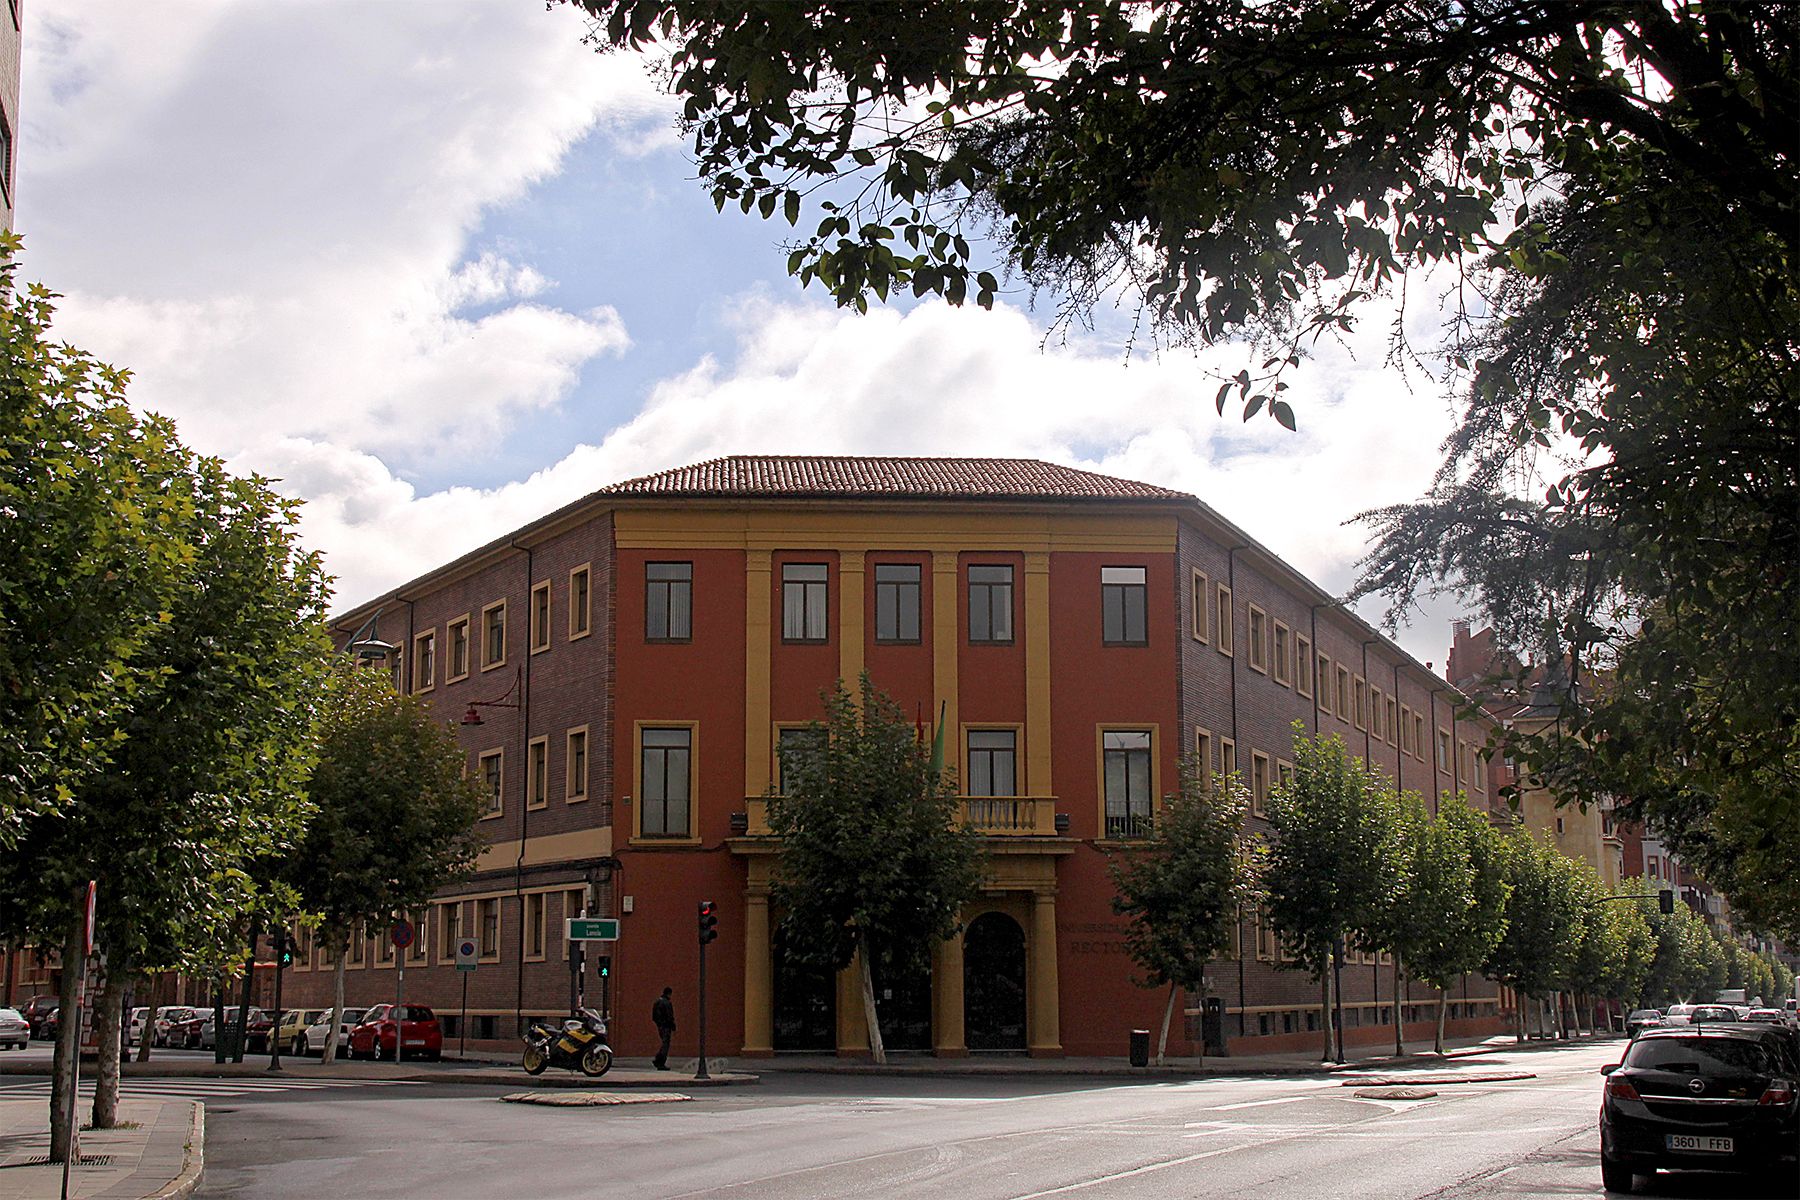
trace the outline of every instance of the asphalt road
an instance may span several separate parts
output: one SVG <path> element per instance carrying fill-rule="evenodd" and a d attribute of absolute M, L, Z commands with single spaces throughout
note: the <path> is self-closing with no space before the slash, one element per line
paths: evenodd
<path fill-rule="evenodd" d="M 1463 1074 L 1509 1067 L 1535 1071 L 1536 1080 L 1439 1086 L 1435 1098 L 1412 1101 L 1359 1099 L 1335 1078 L 1220 1078 L 1174 1083 L 1054 1079 L 911 1079 L 769 1074 L 761 1085 L 691 1094 L 693 1101 L 598 1108 L 538 1108 L 500 1103 L 494 1089 L 428 1084 L 301 1084 L 276 1080 L 145 1080 L 126 1086 L 199 1096 L 208 1103 L 207 1169 L 199 1195 L 212 1200 L 375 1200 L 386 1197 L 527 1200 L 594 1196 L 920 1197 L 995 1198 L 1166 1196 L 1434 1198 L 1600 1195 L 1596 1129 L 1601 1063 L 1616 1060 L 1617 1044 L 1536 1050 L 1460 1061 L 1452 1070 Z M 1646 1194 L 1687 1197 L 1776 1195 L 1755 1181 L 1696 1175 L 1659 1177 Z"/>

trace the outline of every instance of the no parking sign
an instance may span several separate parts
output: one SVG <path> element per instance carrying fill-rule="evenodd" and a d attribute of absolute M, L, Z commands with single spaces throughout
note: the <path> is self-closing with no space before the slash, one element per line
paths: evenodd
<path fill-rule="evenodd" d="M 457 942 L 455 951 L 456 969 L 460 972 L 471 972 L 475 970 L 478 962 L 478 949 L 476 941 L 471 938 L 462 938 Z"/>

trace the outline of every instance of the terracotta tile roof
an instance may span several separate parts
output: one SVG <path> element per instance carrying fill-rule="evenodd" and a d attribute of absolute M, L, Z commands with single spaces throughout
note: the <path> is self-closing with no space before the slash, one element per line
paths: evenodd
<path fill-rule="evenodd" d="M 632 479 L 601 489 L 598 495 L 673 497 L 771 497 L 794 498 L 870 497 L 936 499 L 1193 500 L 1190 494 L 1032 459 L 805 456 L 729 456 Z"/>

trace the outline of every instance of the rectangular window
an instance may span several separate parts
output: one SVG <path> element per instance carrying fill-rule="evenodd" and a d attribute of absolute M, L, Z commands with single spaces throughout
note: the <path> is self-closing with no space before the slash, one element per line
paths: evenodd
<path fill-rule="evenodd" d="M 1351 700 L 1351 676 L 1347 667 L 1339 666 L 1336 669 L 1336 715 L 1340 721 L 1349 721 L 1353 712 Z"/>
<path fill-rule="evenodd" d="M 1292 783 L 1295 771 L 1293 764 L 1284 760 L 1277 759 L 1276 764 L 1275 782 L 1277 787 L 1286 787 Z"/>
<path fill-rule="evenodd" d="M 525 957 L 529 960 L 541 960 L 545 957 L 546 937 L 546 893 L 530 893 L 525 896 L 526 948 Z"/>
<path fill-rule="evenodd" d="M 351 933 L 348 943 L 348 965 L 354 967 L 360 967 L 364 965 L 367 951 L 367 935 L 363 927 L 359 924 Z"/>
<path fill-rule="evenodd" d="M 1375 740 L 1385 740 L 1385 697 L 1379 688 L 1371 687 L 1370 692 L 1370 720 L 1371 732 Z"/>
<path fill-rule="evenodd" d="M 1106 836 L 1110 838 L 1139 838 L 1151 836 L 1152 828 L 1152 777 L 1151 764 L 1152 734 L 1148 731 L 1104 731 L 1103 736 L 1103 769 Z"/>
<path fill-rule="evenodd" d="M 534 809 L 544 808 L 548 803 L 548 737 L 540 737 L 529 741 L 527 762 L 528 774 L 527 807 Z"/>
<path fill-rule="evenodd" d="M 408 949 L 407 958 L 408 963 L 426 963 L 429 957 L 427 945 L 431 922 L 429 910 L 423 908 L 414 910 L 407 916 L 414 929 L 414 938 Z"/>
<path fill-rule="evenodd" d="M 1247 605 L 1249 637 L 1249 665 L 1252 670 L 1267 674 L 1269 669 L 1268 654 L 1268 619 L 1266 613 L 1256 605 Z"/>
<path fill-rule="evenodd" d="M 1208 618 L 1209 590 L 1209 579 L 1203 572 L 1196 570 L 1192 572 L 1190 592 L 1191 635 L 1195 640 L 1205 643 L 1209 640 L 1210 623 Z"/>
<path fill-rule="evenodd" d="M 438 906 L 439 944 L 439 962 L 453 962 L 458 941 L 462 938 L 461 921 L 462 906 L 460 902 L 444 903 Z"/>
<path fill-rule="evenodd" d="M 529 628 L 530 652 L 535 653 L 546 650 L 550 647 L 551 607 L 551 585 L 549 581 L 544 581 L 532 587 Z"/>
<path fill-rule="evenodd" d="M 1215 614 L 1216 646 L 1220 652 L 1229 656 L 1234 653 L 1234 625 L 1231 589 L 1222 584 L 1216 587 L 1216 610 Z"/>
<path fill-rule="evenodd" d="M 685 642 L 692 638 L 692 562 L 655 562 L 646 564 L 645 638 L 653 642 Z"/>
<path fill-rule="evenodd" d="M 1255 913 L 1257 956 L 1258 961 L 1274 961 L 1277 956 L 1277 941 L 1274 928 L 1263 913 L 1259 910 Z"/>
<path fill-rule="evenodd" d="M 0 109 L 0 189 L 10 204 L 13 193 L 13 185 L 14 139 L 8 115 Z M 14 5 L 14 23 L 17 30 L 19 24 L 16 9 L 17 0 L 11 0 Z"/>
<path fill-rule="evenodd" d="M 478 759 L 478 773 L 488 800 L 488 807 L 482 819 L 498 818 L 503 812 L 504 749 L 496 749 L 481 753 Z"/>
<path fill-rule="evenodd" d="M 1354 726 L 1361 731 L 1367 728 L 1368 716 L 1368 691 L 1366 682 L 1361 676 L 1353 678 L 1354 714 Z"/>
<path fill-rule="evenodd" d="M 565 796 L 567 804 L 586 800 L 588 795 L 587 726 L 569 730 L 566 737 L 565 774 Z"/>
<path fill-rule="evenodd" d="M 789 761 L 798 762 L 798 756 L 817 744 L 824 731 L 810 727 L 785 727 L 777 731 L 775 789 L 778 794 L 787 794 L 785 780 L 790 772 Z M 797 756 L 791 761 L 789 755 Z"/>
<path fill-rule="evenodd" d="M 470 670 L 470 618 L 465 615 L 448 623 L 446 630 L 447 643 L 446 684 L 466 677 Z"/>
<path fill-rule="evenodd" d="M 782 569 L 782 601 L 783 640 L 791 642 L 825 642 L 828 636 L 827 611 L 828 567 L 824 564 L 785 564 Z"/>
<path fill-rule="evenodd" d="M 503 600 L 487 606 L 482 611 L 483 660 L 482 667 L 484 671 L 503 665 L 506 659 L 506 602 Z"/>
<path fill-rule="evenodd" d="M 1385 699 L 1385 719 L 1386 737 L 1389 743 L 1398 746 L 1398 715 L 1397 701 L 1392 695 Z"/>
<path fill-rule="evenodd" d="M 1401 706 L 1399 710 L 1399 741 L 1400 749 L 1403 754 L 1412 754 L 1412 714 L 1409 706 Z"/>
<path fill-rule="evenodd" d="M 1147 645 L 1147 592 L 1145 567 L 1101 567 L 1103 643 L 1114 645 Z"/>
<path fill-rule="evenodd" d="M 591 631 L 591 573 L 588 564 L 571 570 L 569 578 L 568 609 L 568 636 L 572 640 L 585 636 Z"/>
<path fill-rule="evenodd" d="M 1292 636 L 1289 627 L 1277 620 L 1273 626 L 1272 650 L 1273 654 L 1273 676 L 1276 682 L 1285 686 L 1291 683 Z"/>
<path fill-rule="evenodd" d="M 1213 756 L 1212 735 L 1210 731 L 1202 727 L 1196 727 L 1194 749 L 1197 764 L 1201 778 L 1202 786 L 1210 790 L 1214 773 L 1217 769 Z"/>
<path fill-rule="evenodd" d="M 921 569 L 917 564 L 877 564 L 874 569 L 876 642 L 915 643 L 920 642 Z"/>
<path fill-rule="evenodd" d="M 374 961 L 377 966 L 389 966 L 393 964 L 395 957 L 395 950 L 387 929 L 383 928 L 375 938 L 375 956 Z"/>
<path fill-rule="evenodd" d="M 1317 669 L 1316 682 L 1319 708 L 1326 713 L 1333 712 L 1333 681 L 1331 660 L 1322 653 L 1317 656 L 1316 665 Z"/>
<path fill-rule="evenodd" d="M 500 952 L 500 902 L 497 897 L 477 901 L 479 957 L 484 960 L 498 960 Z"/>
<path fill-rule="evenodd" d="M 1270 760 L 1267 755 L 1257 751 L 1252 751 L 1251 786 L 1251 814 L 1259 817 L 1266 815 L 1266 806 L 1270 788 Z"/>
<path fill-rule="evenodd" d="M 1220 774 L 1228 776 L 1234 775 L 1237 771 L 1237 755 L 1235 743 L 1232 739 L 1220 738 Z"/>
<path fill-rule="evenodd" d="M 1314 667 L 1311 640 L 1303 635 L 1295 635 L 1295 688 L 1300 695 L 1309 698 L 1313 696 L 1313 671 Z"/>
<path fill-rule="evenodd" d="M 417 692 L 430 691 L 435 685 L 435 631 L 428 631 L 417 636 L 414 640 L 412 668 L 412 691 Z"/>
<path fill-rule="evenodd" d="M 1019 794 L 1016 784 L 1016 730 L 971 730 L 968 734 L 968 770 L 965 794 L 972 796 L 992 796 L 1011 797 Z"/>
<path fill-rule="evenodd" d="M 1450 769 L 1450 750 L 1451 740 L 1449 731 L 1440 729 L 1438 735 L 1435 766 L 1438 771 L 1447 773 Z"/>
<path fill-rule="evenodd" d="M 690 835 L 691 761 L 692 729 L 684 727 L 672 728 L 644 728 L 640 733 L 641 761 L 640 834 L 645 837 L 686 837 Z"/>
<path fill-rule="evenodd" d="M 969 614 L 969 642 L 974 643 L 1011 643 L 1013 639 L 1013 567 L 1009 565 L 971 565 L 968 570 Z"/>

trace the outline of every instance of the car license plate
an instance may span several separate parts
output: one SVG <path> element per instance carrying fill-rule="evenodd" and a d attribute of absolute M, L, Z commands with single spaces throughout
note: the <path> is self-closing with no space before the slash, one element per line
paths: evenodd
<path fill-rule="evenodd" d="M 1675 1151 L 1690 1151 L 1708 1153 L 1730 1153 L 1734 1151 L 1734 1140 L 1728 1137 L 1682 1135 L 1668 1134 L 1666 1138 L 1666 1148 Z"/>
<path fill-rule="evenodd" d="M 426 1044 L 426 1040 L 421 1038 L 410 1038 L 405 1040 L 405 1044 L 409 1046 L 422 1046 Z"/>

